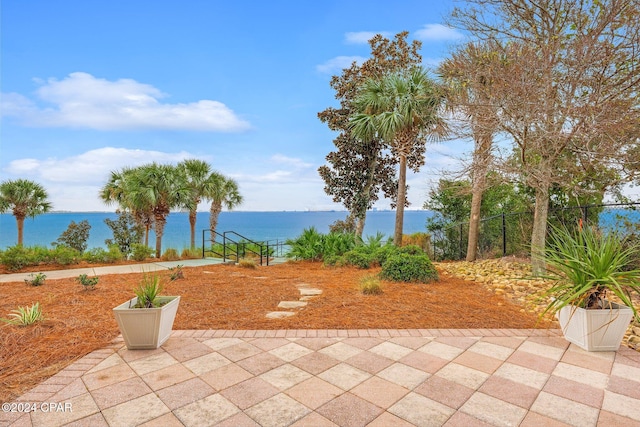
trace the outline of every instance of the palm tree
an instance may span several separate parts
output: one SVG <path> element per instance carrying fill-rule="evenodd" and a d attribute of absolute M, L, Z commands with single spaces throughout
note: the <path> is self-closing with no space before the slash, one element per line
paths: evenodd
<path fill-rule="evenodd" d="M 149 234 L 154 222 L 153 212 L 150 206 L 143 207 L 139 206 L 137 207 L 127 205 L 127 201 L 126 197 L 127 193 L 127 178 L 136 171 L 134 168 L 126 167 L 119 171 L 112 171 L 109 180 L 101 189 L 99 195 L 104 202 L 109 205 L 115 203 L 124 211 L 130 212 L 137 223 L 143 226 L 145 230 L 144 245 L 149 246 Z"/>
<path fill-rule="evenodd" d="M 37 215 L 45 213 L 51 210 L 52 204 L 47 201 L 48 195 L 45 189 L 39 184 L 35 182 L 23 179 L 3 181 L 0 185 L 0 212 L 6 212 L 11 210 L 16 219 L 17 224 L 18 238 L 17 245 L 23 245 L 24 219 L 28 216 L 33 218 Z"/>
<path fill-rule="evenodd" d="M 191 203 L 192 205 L 189 211 L 190 235 L 190 245 L 193 250 L 195 247 L 195 231 L 197 211 L 197 207 L 200 202 L 208 199 L 207 194 L 212 193 L 215 180 L 210 177 L 212 177 L 210 165 L 202 160 L 192 159 L 187 159 L 178 164 L 178 167 L 182 172 L 185 183 L 190 192 Z"/>
<path fill-rule="evenodd" d="M 358 112 L 350 119 L 352 134 L 365 142 L 377 136 L 389 143 L 393 155 L 397 156 L 399 163 L 399 171 L 394 238 L 394 244 L 400 245 L 402 240 L 404 210 L 406 203 L 406 173 L 407 165 L 416 172 L 424 163 L 425 145 L 427 138 L 442 138 L 446 133 L 446 125 L 439 115 L 444 99 L 443 92 L 421 67 L 417 67 L 410 70 L 389 73 L 378 79 L 367 79 L 353 102 Z"/>
<path fill-rule="evenodd" d="M 223 206 L 230 210 L 239 205 L 243 202 L 243 198 L 240 194 L 237 182 L 231 178 L 227 178 L 221 174 L 214 172 L 210 175 L 211 185 L 210 191 L 206 196 L 211 199 L 210 212 L 210 226 L 212 238 L 215 239 L 215 232 L 218 222 L 218 218 Z"/>
<path fill-rule="evenodd" d="M 162 165 L 154 162 L 134 169 L 125 179 L 125 205 L 136 211 L 152 212 L 154 220 L 156 237 L 156 257 L 160 259 L 162 252 L 162 239 L 167 217 L 172 209 L 184 207 L 191 208 L 190 192 L 185 183 L 178 168 L 172 165 Z"/>

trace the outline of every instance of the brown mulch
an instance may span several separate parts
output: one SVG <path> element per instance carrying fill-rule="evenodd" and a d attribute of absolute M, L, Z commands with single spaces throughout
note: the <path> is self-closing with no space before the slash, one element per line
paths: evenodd
<path fill-rule="evenodd" d="M 185 278 L 169 281 L 169 272 L 162 273 L 165 295 L 181 295 L 181 301 L 173 329 L 316 329 L 491 328 L 548 328 L 549 324 L 541 322 L 535 314 L 522 312 L 521 307 L 493 294 L 478 284 L 441 274 L 439 282 L 424 284 L 382 282 L 384 292 L 378 296 L 364 295 L 358 289 L 359 279 L 379 271 L 342 267 L 325 267 L 320 263 L 290 262 L 284 264 L 253 269 L 230 265 L 218 265 L 184 269 Z M 112 312 L 113 307 L 131 298 L 142 274 L 102 275 L 95 290 L 87 291 L 74 278 L 46 281 L 42 287 L 31 287 L 22 282 L 0 283 L 0 317 L 5 317 L 19 306 L 28 306 L 40 301 L 46 320 L 28 327 L 0 326 L 0 402 L 9 402 L 82 356 L 109 343 L 120 334 Z M 303 284 L 324 290 L 322 294 L 310 300 L 308 306 L 287 319 L 271 320 L 264 317 L 268 312 L 277 311 L 279 301 L 294 301 L 300 298 L 298 286 Z"/>

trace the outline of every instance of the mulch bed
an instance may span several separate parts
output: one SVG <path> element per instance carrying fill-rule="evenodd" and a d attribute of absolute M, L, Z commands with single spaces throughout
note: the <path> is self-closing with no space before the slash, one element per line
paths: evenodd
<path fill-rule="evenodd" d="M 442 272 L 439 282 L 425 284 L 382 282 L 384 292 L 380 295 L 363 295 L 358 288 L 359 279 L 379 271 L 342 267 L 325 267 L 320 263 L 290 262 L 284 264 L 254 269 L 231 265 L 220 265 L 183 269 L 185 278 L 169 281 L 169 271 L 161 273 L 166 295 L 181 295 L 181 301 L 173 329 L 312 329 L 495 328 L 546 328 L 552 325 L 540 321 L 536 315 L 522 312 L 522 308 L 486 290 L 479 284 L 451 277 Z M 120 334 L 112 312 L 113 307 L 133 297 L 133 290 L 142 278 L 142 274 L 102 275 L 95 290 L 87 291 L 74 278 L 46 281 L 42 287 L 31 287 L 22 283 L 0 283 L 0 317 L 5 317 L 19 306 L 29 306 L 39 301 L 46 320 L 25 328 L 11 325 L 0 326 L 0 402 L 11 401 L 79 358 L 109 343 Z M 297 286 L 302 284 L 321 289 L 323 293 L 309 301 L 309 305 L 287 319 L 266 319 L 266 313 L 277 310 L 279 301 L 296 301 L 301 297 Z"/>

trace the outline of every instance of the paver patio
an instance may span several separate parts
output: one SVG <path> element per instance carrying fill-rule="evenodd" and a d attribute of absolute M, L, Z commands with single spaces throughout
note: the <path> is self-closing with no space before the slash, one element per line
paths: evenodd
<path fill-rule="evenodd" d="M 206 330 L 175 331 L 161 349 L 128 351 L 120 337 L 107 347 L 91 353 L 20 397 L 14 407 L 28 402 L 33 412 L 0 412 L 0 426 L 303 426 L 640 426 L 640 353 L 623 346 L 616 352 L 588 353 L 564 340 L 558 330 L 260 330 L 256 331 Z"/>

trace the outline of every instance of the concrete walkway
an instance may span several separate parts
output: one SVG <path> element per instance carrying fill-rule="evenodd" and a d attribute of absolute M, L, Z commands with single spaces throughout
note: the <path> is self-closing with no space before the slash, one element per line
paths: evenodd
<path fill-rule="evenodd" d="M 80 359 L 12 403 L 24 412 L 0 412 L 0 426 L 219 426 L 543 426 L 640 426 L 640 353 L 623 346 L 616 352 L 588 353 L 560 338 L 558 330 L 275 330 L 243 331 L 222 330 L 176 331 L 160 349 L 128 351 L 121 339 Z"/>
<path fill-rule="evenodd" d="M 138 273 L 165 270 L 181 265 L 184 267 L 196 267 L 222 263 L 222 259 L 208 258 L 202 259 L 194 259 L 174 261 L 160 261 L 152 263 L 131 264 L 83 268 L 49 271 L 43 271 L 47 279 L 58 279 L 72 277 L 76 277 L 82 274 L 86 274 L 90 276 L 98 275 L 132 273 Z M 0 274 L 0 282 L 21 282 L 26 278 L 35 273 L 13 273 L 9 274 Z"/>

